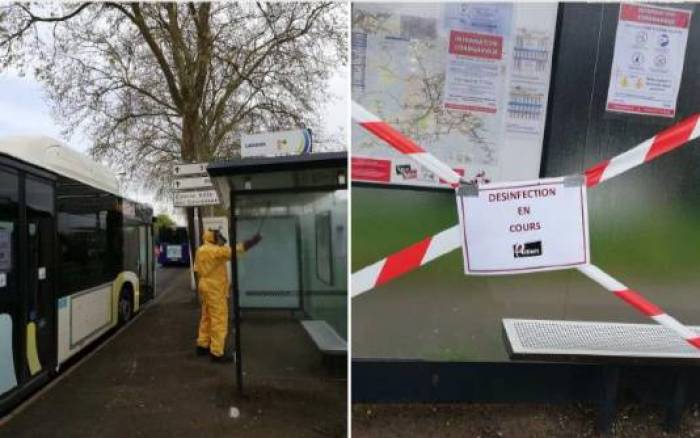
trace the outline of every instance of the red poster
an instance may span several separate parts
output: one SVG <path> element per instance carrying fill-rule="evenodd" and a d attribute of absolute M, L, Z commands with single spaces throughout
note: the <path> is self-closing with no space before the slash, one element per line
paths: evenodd
<path fill-rule="evenodd" d="M 690 19 L 690 13 L 686 11 L 648 7 L 630 4 L 623 4 L 620 16 L 621 20 L 629 21 L 647 24 L 663 26 L 668 26 L 680 28 L 688 28 Z"/>
<path fill-rule="evenodd" d="M 499 36 L 457 31 L 450 31 L 449 54 L 469 56 L 477 58 L 499 60 L 502 58 L 503 48 L 503 38 Z"/>
<path fill-rule="evenodd" d="M 367 158 L 360 158 L 352 157 L 352 179 L 359 181 L 383 182 L 390 183 L 391 175 L 391 161 Z"/>

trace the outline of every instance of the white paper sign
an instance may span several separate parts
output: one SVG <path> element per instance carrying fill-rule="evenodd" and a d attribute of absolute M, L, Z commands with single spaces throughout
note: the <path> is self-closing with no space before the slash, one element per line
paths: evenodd
<path fill-rule="evenodd" d="M 691 12 L 686 10 L 663 8 L 640 4 L 621 4 L 606 109 L 609 111 L 671 117 L 675 117 L 677 98 L 683 69 Z"/>
<path fill-rule="evenodd" d="M 7 278 L 6 273 L 2 272 L 0 272 L 0 288 L 2 288 L 6 287 L 7 283 Z"/>
<path fill-rule="evenodd" d="M 457 201 L 463 240 L 463 250 L 465 273 L 471 275 L 499 275 L 565 269 L 590 263 L 586 195 L 586 188 L 582 181 L 569 178 L 551 178 L 526 182 L 488 184 L 480 186 L 471 193 L 460 190 Z"/>
<path fill-rule="evenodd" d="M 215 205 L 220 204 L 216 190 L 210 189 L 211 190 L 188 191 L 175 192 L 174 206 L 179 207 L 201 206 L 206 205 Z"/>

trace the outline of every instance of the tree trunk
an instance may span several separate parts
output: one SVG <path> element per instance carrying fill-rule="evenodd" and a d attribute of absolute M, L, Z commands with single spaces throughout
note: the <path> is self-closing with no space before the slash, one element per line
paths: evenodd
<path fill-rule="evenodd" d="M 193 163 L 198 161 L 197 146 L 196 137 L 197 139 L 197 118 L 190 113 L 183 116 L 182 136 L 181 145 L 181 152 L 182 160 L 186 163 Z M 200 233 L 196 226 L 195 228 L 194 217 L 194 207 L 186 207 L 186 215 L 189 246 L 191 249 L 192 258 L 191 263 L 193 264 L 197 248 L 195 235 Z"/>

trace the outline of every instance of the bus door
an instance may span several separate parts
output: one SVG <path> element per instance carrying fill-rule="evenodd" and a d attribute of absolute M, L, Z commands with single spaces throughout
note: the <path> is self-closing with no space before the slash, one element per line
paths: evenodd
<path fill-rule="evenodd" d="M 138 229 L 139 239 L 139 278 L 141 295 L 140 300 L 142 304 L 153 298 L 153 294 L 152 285 L 150 281 L 150 272 L 152 268 L 150 263 L 149 253 L 152 253 L 152 245 L 149 239 L 149 235 L 148 231 L 149 227 L 145 225 L 141 225 Z"/>
<path fill-rule="evenodd" d="M 20 300 L 19 259 L 18 255 L 19 239 L 19 178 L 18 173 L 4 167 L 0 166 L 0 399 L 15 388 L 22 382 L 23 357 L 19 347 L 22 342 L 22 323 Z"/>
<path fill-rule="evenodd" d="M 153 226 L 149 225 L 147 228 L 147 235 L 148 257 L 147 255 L 148 263 L 148 283 L 152 291 L 152 294 L 154 297 L 156 292 L 155 287 L 155 270 L 154 248 Z"/>
<path fill-rule="evenodd" d="M 54 184 L 50 181 L 28 176 L 25 181 L 25 197 L 27 224 L 27 256 L 28 266 L 26 272 L 27 277 L 26 318 L 26 356 L 29 373 L 32 377 L 43 370 L 49 369 L 55 365 L 55 317 L 56 303 L 54 295 L 54 247 L 55 231 Z"/>

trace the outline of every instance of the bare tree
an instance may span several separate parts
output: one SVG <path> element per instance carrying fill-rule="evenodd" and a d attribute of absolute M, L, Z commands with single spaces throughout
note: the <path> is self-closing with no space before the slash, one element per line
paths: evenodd
<path fill-rule="evenodd" d="M 240 144 L 240 133 L 311 126 L 318 138 L 333 138 L 320 125 L 320 108 L 330 97 L 324 84 L 338 67 L 347 63 L 347 5 L 333 2 L 287 3 L 112 3 L 49 4 L 38 2 L 0 5 L 0 67 L 12 66 L 22 71 L 30 71 L 45 85 L 54 114 L 69 138 L 76 130 L 83 131 L 93 142 L 91 152 L 95 157 L 108 160 L 117 170 L 159 189 L 168 188 L 171 164 L 175 161 L 204 161 L 236 155 Z"/>

